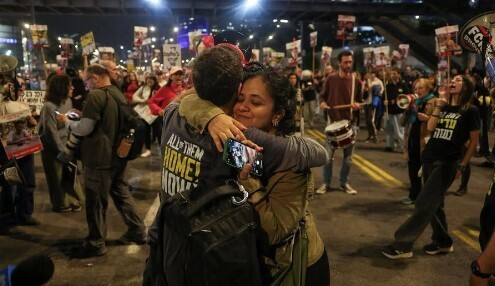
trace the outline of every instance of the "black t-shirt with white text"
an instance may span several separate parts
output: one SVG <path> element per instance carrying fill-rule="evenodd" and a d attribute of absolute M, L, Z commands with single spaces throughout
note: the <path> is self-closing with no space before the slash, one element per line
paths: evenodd
<path fill-rule="evenodd" d="M 471 131 L 479 130 L 480 128 L 478 109 L 473 106 L 464 112 L 460 112 L 460 106 L 447 106 L 439 115 L 438 123 L 429 140 L 423 152 L 423 162 L 432 162 L 438 160 L 458 160 L 461 156 L 462 147 L 469 138 Z"/>

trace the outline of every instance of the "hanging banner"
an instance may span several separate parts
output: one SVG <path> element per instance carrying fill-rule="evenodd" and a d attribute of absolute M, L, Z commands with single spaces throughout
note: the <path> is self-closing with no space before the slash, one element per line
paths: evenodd
<path fill-rule="evenodd" d="M 33 44 L 36 47 L 47 47 L 49 46 L 48 42 L 47 31 L 47 25 L 32 25 L 30 26 Z"/>
<path fill-rule="evenodd" d="M 60 53 L 61 57 L 68 59 L 73 59 L 74 53 L 74 40 L 71 38 L 61 38 L 60 43 Z"/>
<path fill-rule="evenodd" d="M 100 60 L 109 60 L 114 61 L 114 51 L 113 47 L 98 47 L 99 55 Z"/>
<path fill-rule="evenodd" d="M 165 70 L 169 70 L 174 66 L 181 66 L 181 48 L 179 44 L 164 44 L 163 47 L 163 60 L 164 68 Z"/>
<path fill-rule="evenodd" d="M 315 32 L 310 33 L 310 47 L 313 47 L 317 46 L 317 31 L 313 31 Z"/>
<path fill-rule="evenodd" d="M 462 54 L 462 50 L 461 46 L 457 43 L 459 29 L 457 24 L 452 26 L 447 26 L 435 29 L 436 51 L 437 55 L 442 56 L 449 56 L 460 55 Z"/>
<path fill-rule="evenodd" d="M 287 65 L 290 66 L 297 66 L 302 64 L 302 58 L 300 57 L 301 45 L 301 40 L 297 40 L 286 44 L 286 53 L 288 60 Z"/>
<path fill-rule="evenodd" d="M 353 40 L 355 36 L 354 37 L 354 32 L 353 32 L 356 19 L 356 17 L 351 15 L 338 15 L 338 25 L 336 39 L 347 40 Z"/>
<path fill-rule="evenodd" d="M 96 49 L 95 40 L 93 34 L 93 32 L 89 32 L 81 36 L 80 41 L 81 39 L 81 43 L 83 54 L 84 55 L 89 55 L 95 51 Z"/>
<path fill-rule="evenodd" d="M 328 64 L 329 63 L 330 63 L 331 56 L 333 51 L 333 48 L 329 46 L 322 46 L 321 59 L 321 61 Z"/>
<path fill-rule="evenodd" d="M 147 38 L 148 27 L 136 26 L 134 28 L 134 46 L 139 47 L 143 45 L 143 41 Z"/>

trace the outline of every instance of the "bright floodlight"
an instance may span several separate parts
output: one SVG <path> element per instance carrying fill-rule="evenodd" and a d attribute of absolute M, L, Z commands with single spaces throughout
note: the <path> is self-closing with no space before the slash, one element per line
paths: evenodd
<path fill-rule="evenodd" d="M 13 53 L 12 52 L 11 50 L 7 50 L 5 54 L 8 56 L 9 56 Z"/>
<path fill-rule="evenodd" d="M 174 39 L 172 38 L 169 39 L 170 42 L 174 42 Z"/>
<path fill-rule="evenodd" d="M 178 32 L 179 30 L 179 28 L 178 27 L 174 27 L 173 30 L 174 32 Z"/>
<path fill-rule="evenodd" d="M 150 29 L 150 31 L 154 32 L 155 31 L 155 27 L 153 26 L 151 26 Z"/>
<path fill-rule="evenodd" d="M 24 24 L 24 28 L 29 29 L 30 28 L 30 24 L 26 23 Z"/>
<path fill-rule="evenodd" d="M 249 39 L 253 39 L 254 37 L 254 35 L 249 35 Z"/>
<path fill-rule="evenodd" d="M 288 20 L 284 19 L 281 19 L 280 22 L 283 23 L 288 23 Z"/>
<path fill-rule="evenodd" d="M 160 3 L 160 0 L 148 0 L 149 3 L 150 1 L 150 3 L 155 5 Z"/>
<path fill-rule="evenodd" d="M 420 17 L 421 16 L 417 15 L 416 14 L 415 19 L 419 19 Z"/>
<path fill-rule="evenodd" d="M 273 39 L 273 35 L 270 35 L 268 38 L 268 40 L 272 40 Z"/>
<path fill-rule="evenodd" d="M 124 48 L 121 44 L 120 49 L 122 49 L 123 51 Z"/>
<path fill-rule="evenodd" d="M 245 0 L 244 2 L 244 6 L 246 9 L 250 9 L 258 6 L 259 2 L 259 0 Z"/>

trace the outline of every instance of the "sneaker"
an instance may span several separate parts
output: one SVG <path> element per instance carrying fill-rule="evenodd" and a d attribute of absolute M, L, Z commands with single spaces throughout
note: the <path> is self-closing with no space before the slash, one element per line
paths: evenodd
<path fill-rule="evenodd" d="M 151 151 L 148 149 L 146 149 L 141 155 L 141 157 L 145 158 L 150 156 L 151 155 Z"/>
<path fill-rule="evenodd" d="M 463 187 L 459 187 L 459 188 L 455 193 L 456 196 L 462 196 L 466 194 L 467 193 L 467 189 Z"/>
<path fill-rule="evenodd" d="M 424 252 L 430 255 L 444 254 L 448 253 L 453 252 L 453 245 L 442 247 L 437 244 L 438 243 L 433 242 L 433 243 L 426 245 L 423 248 Z"/>
<path fill-rule="evenodd" d="M 71 211 L 71 207 L 62 207 L 58 208 L 54 208 L 52 209 L 54 213 L 55 212 L 69 212 Z"/>
<path fill-rule="evenodd" d="M 77 204 L 78 205 L 74 204 L 71 204 L 71 208 L 70 206 L 72 212 L 78 212 L 82 211 L 82 209 L 81 205 Z"/>
<path fill-rule="evenodd" d="M 356 195 L 357 193 L 357 191 L 351 187 L 348 183 L 346 183 L 342 185 L 341 184 L 340 189 L 344 191 L 348 194 L 352 195 Z"/>
<path fill-rule="evenodd" d="M 146 244 L 146 236 L 144 235 L 139 235 L 133 234 L 129 232 L 125 232 L 118 240 L 116 240 L 122 244 L 126 245 L 134 243 L 139 245 L 143 245 Z"/>
<path fill-rule="evenodd" d="M 390 259 L 403 259 L 410 258 L 413 256 L 413 252 L 411 251 L 403 251 L 399 250 L 394 247 L 390 245 L 388 246 L 387 246 L 382 250 L 382 254 L 386 257 Z"/>
<path fill-rule="evenodd" d="M 325 194 L 328 190 L 329 192 L 329 188 L 326 184 L 322 184 L 315 192 L 315 193 L 320 194 Z"/>
<path fill-rule="evenodd" d="M 36 226 L 41 224 L 41 222 L 39 220 L 32 217 L 31 217 L 26 220 L 19 221 L 18 224 L 22 226 Z"/>
<path fill-rule="evenodd" d="M 108 251 L 108 250 L 105 245 L 101 247 L 97 247 L 89 246 L 85 241 L 82 246 L 76 248 L 72 248 L 70 256 L 74 258 L 79 258 L 83 259 L 86 258 L 97 257 L 105 255 Z"/>
<path fill-rule="evenodd" d="M 415 203 L 415 200 L 413 200 L 408 197 L 406 198 L 405 198 L 401 200 L 402 204 L 406 205 L 410 205 Z"/>

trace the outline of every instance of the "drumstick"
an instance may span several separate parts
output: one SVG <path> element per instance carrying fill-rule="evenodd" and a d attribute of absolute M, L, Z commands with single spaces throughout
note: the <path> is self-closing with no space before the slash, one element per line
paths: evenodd
<path fill-rule="evenodd" d="M 327 106 L 327 109 L 337 109 L 348 108 L 352 106 L 351 104 L 346 104 L 342 105 L 337 105 L 330 107 L 331 106 Z M 361 103 L 357 103 L 355 104 L 362 105 Z"/>

